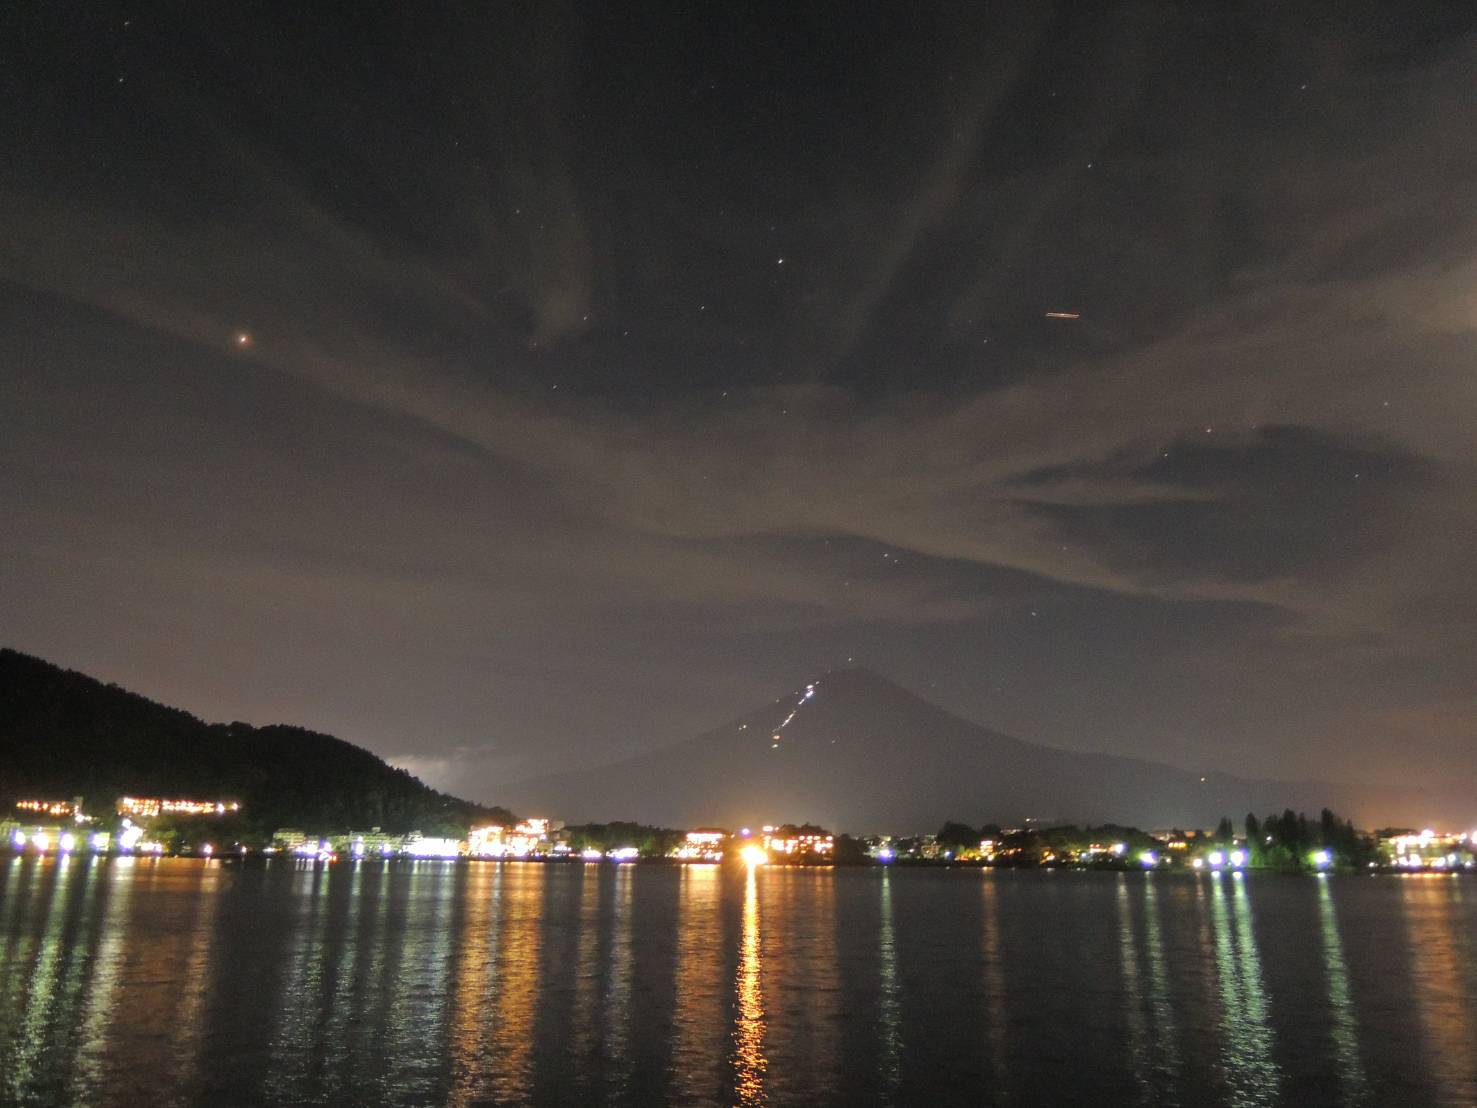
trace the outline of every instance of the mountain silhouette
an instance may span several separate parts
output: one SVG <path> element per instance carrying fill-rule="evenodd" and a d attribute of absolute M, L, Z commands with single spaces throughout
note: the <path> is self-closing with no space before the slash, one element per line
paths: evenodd
<path fill-rule="evenodd" d="M 713 824 L 735 827 L 810 820 L 844 832 L 910 833 L 935 830 L 947 817 L 972 822 L 1070 821 L 1121 822 L 1150 828 L 1211 826 L 1220 817 L 1294 809 L 1315 812 L 1326 805 L 1371 825 L 1473 817 L 1469 802 L 1418 791 L 1306 782 L 1246 780 L 1215 772 L 1197 773 L 1133 757 L 1066 750 L 1013 738 L 957 717 L 866 668 L 835 670 L 743 717 L 685 742 L 593 769 L 553 774 L 503 786 L 507 801 L 521 810 L 580 821 L 628 818 L 679 827 Z"/>

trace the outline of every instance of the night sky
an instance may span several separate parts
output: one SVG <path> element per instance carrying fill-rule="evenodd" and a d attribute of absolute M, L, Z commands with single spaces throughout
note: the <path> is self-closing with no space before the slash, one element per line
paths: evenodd
<path fill-rule="evenodd" d="M 1471 4 L 1109 5 L 334 5 L 9 3 L 0 21 L 0 641 L 215 719 L 297 723 L 340 734 L 471 798 L 496 801 L 499 781 L 686 739 L 846 663 L 869 666 L 957 713 L 1024 738 L 1249 775 L 1415 783 L 1471 773 L 1477 689 L 1477 16 Z"/>

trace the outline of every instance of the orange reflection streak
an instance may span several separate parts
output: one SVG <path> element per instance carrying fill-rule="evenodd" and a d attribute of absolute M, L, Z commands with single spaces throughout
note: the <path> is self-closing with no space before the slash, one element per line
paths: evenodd
<path fill-rule="evenodd" d="M 494 1054 L 490 1078 L 491 1100 L 496 1103 L 524 1102 L 531 1096 L 534 1023 L 538 1008 L 541 977 L 540 963 L 542 918 L 545 901 L 542 885 L 547 878 L 547 867 L 537 862 L 504 862 L 497 981 L 496 1012 L 492 1027 Z"/>
<path fill-rule="evenodd" d="M 492 930 L 490 923 L 495 892 L 493 879 L 499 868 L 486 865 L 471 865 L 461 909 L 465 912 L 465 927 L 457 950 L 458 954 L 454 980 L 455 991 L 451 1041 L 451 1077 L 448 1104 L 458 1106 L 485 1099 L 485 1074 L 487 1058 L 484 1015 L 493 951 L 490 945 Z"/>
<path fill-rule="evenodd" d="M 1452 901 L 1466 877 L 1414 873 L 1400 878 L 1407 937 L 1411 947 L 1412 982 L 1432 1073 L 1438 1083 L 1441 1103 L 1477 1104 L 1477 1080 L 1471 1046 L 1470 1013 L 1464 995 L 1466 954 L 1451 911 Z"/>
<path fill-rule="evenodd" d="M 739 965 L 736 980 L 738 1009 L 733 1038 L 734 1046 L 732 1061 L 735 1079 L 735 1088 L 739 1105 L 759 1105 L 765 1102 L 764 1086 L 767 1064 L 764 1049 L 765 1032 L 762 987 L 760 924 L 756 868 L 750 867 L 747 871 Z"/>
<path fill-rule="evenodd" d="M 672 1102 L 687 1104 L 711 1101 L 722 1078 L 714 1073 L 712 1063 L 723 1058 L 722 1041 L 725 1029 L 721 1014 L 724 987 L 721 956 L 721 922 L 718 911 L 721 885 L 718 867 L 705 865 L 686 865 L 680 870 L 674 1035 L 671 1073 L 675 1083 L 669 1093 Z"/>

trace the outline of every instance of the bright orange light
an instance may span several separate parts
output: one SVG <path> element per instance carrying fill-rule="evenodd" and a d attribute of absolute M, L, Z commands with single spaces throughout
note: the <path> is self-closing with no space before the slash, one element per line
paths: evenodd
<path fill-rule="evenodd" d="M 760 846 L 750 844 L 741 849 L 740 856 L 746 865 L 753 866 L 765 864 L 768 860 L 768 852 Z"/>

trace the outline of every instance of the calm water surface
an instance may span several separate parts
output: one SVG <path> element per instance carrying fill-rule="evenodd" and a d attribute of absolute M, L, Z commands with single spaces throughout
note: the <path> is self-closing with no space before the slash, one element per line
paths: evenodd
<path fill-rule="evenodd" d="M 1477 1104 L 1477 881 L 1455 877 L 1216 877 L 1060 872 L 736 869 L 655 866 L 409 863 L 309 864 L 0 857 L 0 1104 L 842 1104 Z"/>

